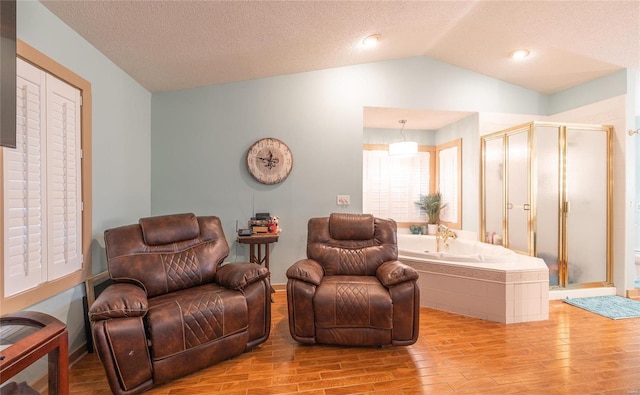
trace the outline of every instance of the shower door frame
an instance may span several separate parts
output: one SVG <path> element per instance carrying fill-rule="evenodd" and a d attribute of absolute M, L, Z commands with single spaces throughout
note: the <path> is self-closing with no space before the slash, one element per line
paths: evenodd
<path fill-rule="evenodd" d="M 547 127 L 558 128 L 558 223 L 558 249 L 557 253 L 558 265 L 558 285 L 552 288 L 585 288 L 609 286 L 613 285 L 612 251 L 613 235 L 613 127 L 609 125 L 595 125 L 547 122 L 531 122 L 485 135 L 481 137 L 480 174 L 480 241 L 491 242 L 487 239 L 486 220 L 486 207 L 487 199 L 485 187 L 487 179 L 486 170 L 486 142 L 491 140 L 502 139 L 503 168 L 502 179 L 503 191 L 502 230 L 504 247 L 509 248 L 508 193 L 509 186 L 508 159 L 508 137 L 520 133 L 527 133 L 529 153 L 528 158 L 528 195 L 530 207 L 528 218 L 528 251 L 517 250 L 517 252 L 537 257 L 537 190 L 538 186 L 537 171 L 537 159 L 535 141 L 537 127 Z M 606 215 L 606 279 L 602 281 L 569 284 L 569 277 L 567 235 L 567 217 L 569 210 L 566 187 L 566 166 L 567 150 L 566 137 L 567 127 L 606 133 L 606 189 L 607 200 Z"/>

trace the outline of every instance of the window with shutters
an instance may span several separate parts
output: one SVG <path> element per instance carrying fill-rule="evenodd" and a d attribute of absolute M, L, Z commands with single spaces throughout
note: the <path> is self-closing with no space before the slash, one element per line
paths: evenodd
<path fill-rule="evenodd" d="M 87 264 L 90 235 L 90 218 L 85 199 L 90 198 L 90 174 L 83 174 L 89 170 L 86 146 L 90 141 L 88 130 L 86 99 L 90 97 L 90 84 L 22 42 L 18 42 L 16 123 L 17 145 L 15 149 L 3 148 L 1 154 L 3 207 L 2 236 L 3 242 L 2 253 L 3 261 L 1 285 L 3 308 L 13 312 L 44 299 L 82 282 Z"/>
<path fill-rule="evenodd" d="M 419 222 L 424 220 L 414 202 L 418 200 L 421 194 L 428 194 L 433 188 L 434 151 L 432 147 L 419 147 L 418 155 L 410 157 L 392 157 L 388 155 L 388 145 L 365 145 L 363 152 L 363 212 L 372 214 L 382 218 L 392 218 L 400 223 Z"/>
<path fill-rule="evenodd" d="M 394 219 L 401 226 L 426 222 L 426 218 L 414 204 L 420 196 L 440 191 L 446 206 L 441 215 L 441 223 L 456 229 L 461 229 L 461 139 L 435 147 L 419 146 L 418 156 L 406 157 L 389 157 L 387 145 L 368 144 L 363 146 L 363 212 L 372 214 L 378 217 Z"/>

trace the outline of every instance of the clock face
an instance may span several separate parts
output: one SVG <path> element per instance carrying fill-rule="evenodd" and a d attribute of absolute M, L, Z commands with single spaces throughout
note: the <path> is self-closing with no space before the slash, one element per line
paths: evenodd
<path fill-rule="evenodd" d="M 273 138 L 265 138 L 257 141 L 249 148 L 246 158 L 246 163 L 249 173 L 258 181 L 264 184 L 276 184 L 284 181 L 292 170 L 293 162 L 293 156 L 288 146 L 280 140 Z"/>

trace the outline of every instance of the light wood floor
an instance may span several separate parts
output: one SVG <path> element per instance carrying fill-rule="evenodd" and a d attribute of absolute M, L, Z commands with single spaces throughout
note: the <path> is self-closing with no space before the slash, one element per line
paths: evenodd
<path fill-rule="evenodd" d="M 346 348 L 323 346 L 300 346 L 289 336 L 285 292 L 277 292 L 274 297 L 271 337 L 268 341 L 254 350 L 148 392 L 156 395 L 240 394 L 244 395 L 301 393 L 308 394 L 437 394 L 456 393 L 498 394 L 513 393 L 544 394 L 607 394 L 640 395 L 640 319 L 611 320 L 558 301 L 551 301 L 549 321 L 508 325 L 483 321 L 425 308 L 421 310 L 420 338 L 416 344 L 406 347 L 364 348 Z M 70 369 L 71 394 L 101 395 L 110 393 L 102 368 L 95 354 L 89 354 Z"/>

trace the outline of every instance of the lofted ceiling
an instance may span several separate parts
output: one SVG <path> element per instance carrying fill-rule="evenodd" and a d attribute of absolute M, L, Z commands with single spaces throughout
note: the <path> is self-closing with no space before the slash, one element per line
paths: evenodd
<path fill-rule="evenodd" d="M 640 0 L 620 1 L 279 1 L 195 1 L 188 0 L 83 1 L 39 0 L 51 11 L 143 86 L 151 92 L 169 91 L 414 56 L 426 56 L 546 94 L 555 93 L 625 68 L 640 68 Z M 370 34 L 381 34 L 377 48 L 363 48 L 359 42 Z M 514 61 L 507 55 L 518 48 L 530 49 L 531 55 L 523 61 Z"/>

